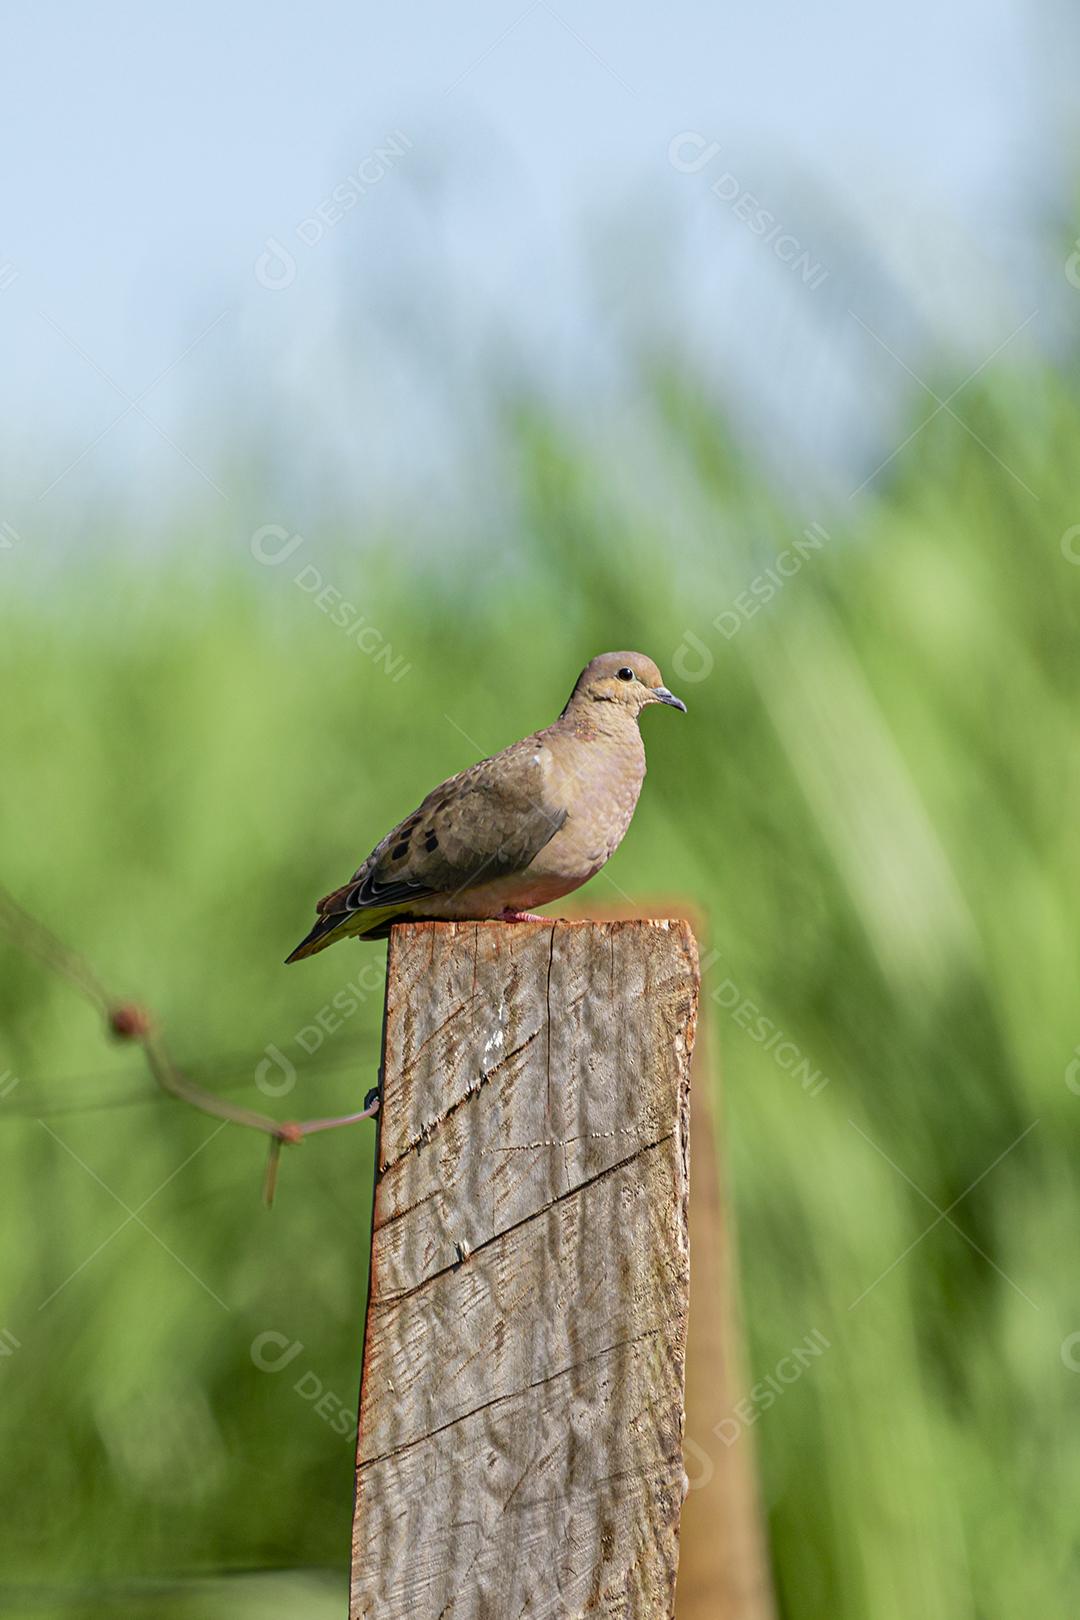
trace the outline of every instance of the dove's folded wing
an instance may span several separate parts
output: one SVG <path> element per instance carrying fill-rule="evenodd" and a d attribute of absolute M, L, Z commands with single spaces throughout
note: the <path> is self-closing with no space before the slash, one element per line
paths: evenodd
<path fill-rule="evenodd" d="M 319 900 L 316 926 L 294 955 L 307 954 L 350 932 L 367 932 L 367 922 L 380 927 L 396 913 L 406 914 L 411 903 L 441 895 L 455 895 L 497 878 L 523 872 L 567 819 L 567 808 L 553 788 L 553 762 L 545 741 L 535 735 L 473 766 L 433 790 L 420 806 L 380 842 L 348 883 Z"/>

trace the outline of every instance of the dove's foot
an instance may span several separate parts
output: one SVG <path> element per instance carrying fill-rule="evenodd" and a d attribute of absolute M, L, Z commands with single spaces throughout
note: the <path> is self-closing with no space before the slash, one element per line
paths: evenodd
<path fill-rule="evenodd" d="M 527 921 L 544 922 L 553 920 L 533 912 L 516 910 L 511 908 L 504 908 L 495 919 L 510 922 L 520 922 Z"/>

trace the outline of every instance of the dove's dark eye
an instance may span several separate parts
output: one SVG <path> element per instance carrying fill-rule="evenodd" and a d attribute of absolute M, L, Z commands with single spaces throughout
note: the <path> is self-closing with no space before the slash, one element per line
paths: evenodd
<path fill-rule="evenodd" d="M 617 678 L 623 681 L 630 681 L 634 679 L 634 673 L 632 669 L 628 667 L 622 667 L 617 672 Z"/>

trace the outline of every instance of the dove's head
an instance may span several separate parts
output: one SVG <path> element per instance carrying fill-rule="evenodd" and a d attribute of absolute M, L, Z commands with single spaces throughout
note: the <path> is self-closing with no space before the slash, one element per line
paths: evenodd
<path fill-rule="evenodd" d="M 571 704 L 612 703 L 635 719 L 644 707 L 653 703 L 664 703 L 686 712 L 686 705 L 666 687 L 657 665 L 649 658 L 639 653 L 625 651 L 601 654 L 591 660 L 579 677 L 570 700 Z"/>

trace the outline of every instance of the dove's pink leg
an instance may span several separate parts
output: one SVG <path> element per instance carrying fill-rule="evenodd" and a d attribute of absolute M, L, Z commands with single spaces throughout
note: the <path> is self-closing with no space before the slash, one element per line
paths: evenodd
<path fill-rule="evenodd" d="M 533 912 L 516 910 L 511 908 L 504 908 L 498 915 L 496 919 L 511 922 L 532 921 L 543 922 L 555 920 Z"/>

